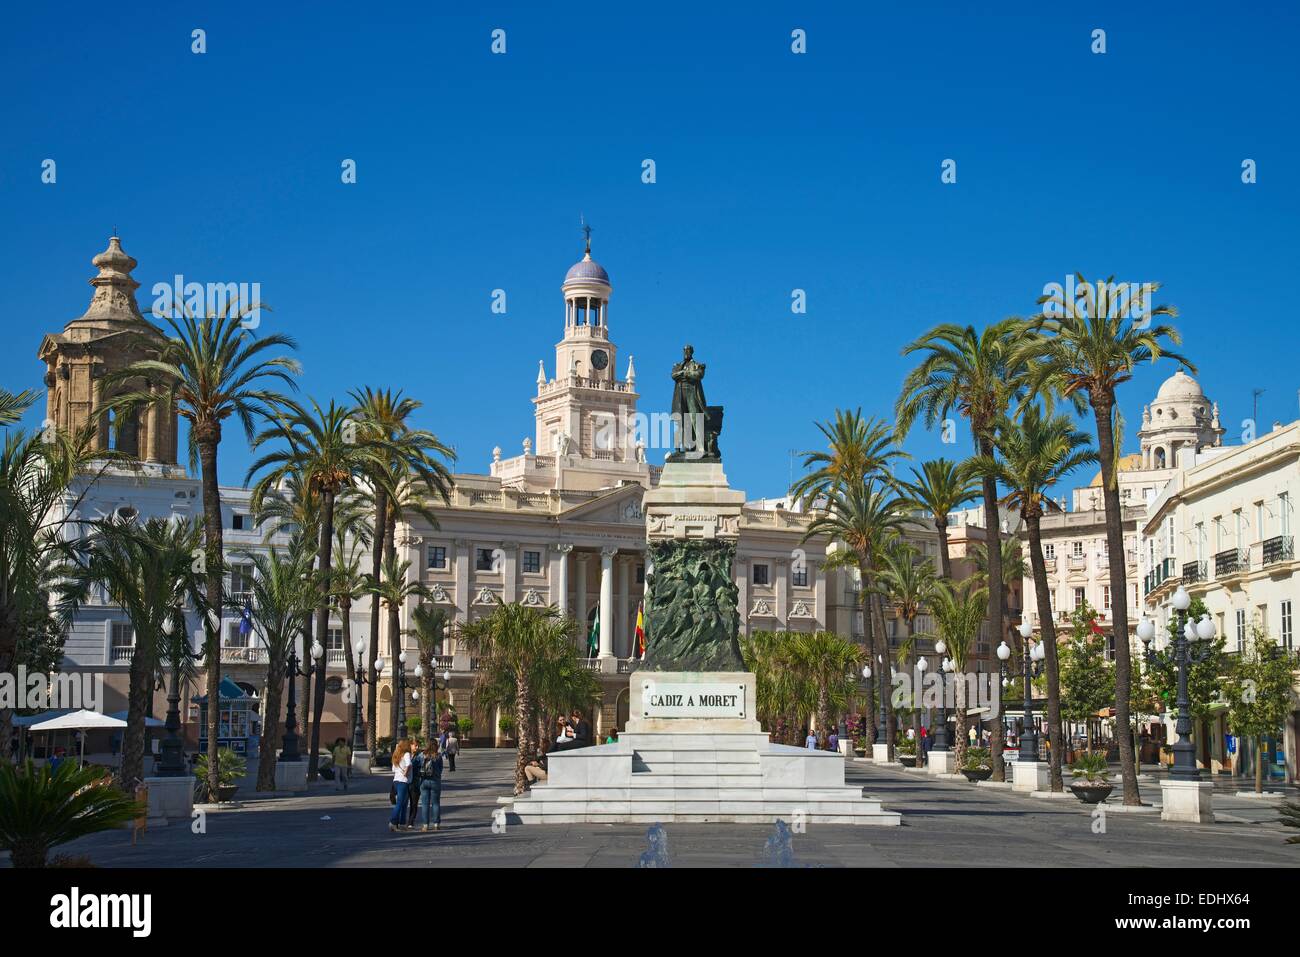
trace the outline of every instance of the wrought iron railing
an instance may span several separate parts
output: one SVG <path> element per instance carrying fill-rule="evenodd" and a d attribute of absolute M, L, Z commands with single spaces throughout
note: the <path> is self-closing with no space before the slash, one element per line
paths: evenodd
<path fill-rule="evenodd" d="M 1207 569 L 1205 561 L 1192 561 L 1194 562 L 1185 563 L 1182 568 L 1182 578 L 1184 582 L 1189 583 L 1201 582 L 1207 580 Z"/>
<path fill-rule="evenodd" d="M 1266 540 L 1262 544 L 1262 563 L 1267 565 L 1282 561 L 1289 561 L 1294 559 L 1293 537 L 1289 536 L 1277 536 Z"/>
<path fill-rule="evenodd" d="M 1249 566 L 1249 555 L 1247 549 L 1233 548 L 1218 553 L 1214 556 L 1215 576 L 1219 578 L 1248 570 Z"/>

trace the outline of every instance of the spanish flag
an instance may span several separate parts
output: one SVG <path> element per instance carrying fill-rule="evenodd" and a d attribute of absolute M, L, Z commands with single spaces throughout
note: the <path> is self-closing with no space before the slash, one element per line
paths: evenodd
<path fill-rule="evenodd" d="M 644 603 L 640 602 L 638 607 L 635 625 L 635 657 L 638 659 L 643 659 L 645 655 L 644 607 Z"/>

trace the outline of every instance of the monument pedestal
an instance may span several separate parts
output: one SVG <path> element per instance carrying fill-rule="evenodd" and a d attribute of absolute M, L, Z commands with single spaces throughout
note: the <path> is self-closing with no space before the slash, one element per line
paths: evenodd
<path fill-rule="evenodd" d="M 933 775 L 945 775 L 954 773 L 955 751 L 947 751 L 931 750 L 927 757 L 928 762 L 926 768 L 927 772 Z"/>
<path fill-rule="evenodd" d="M 351 770 L 354 775 L 369 775 L 371 770 L 372 756 L 369 751 L 354 751 L 352 755 L 351 766 Z"/>
<path fill-rule="evenodd" d="M 1212 806 L 1213 783 L 1209 781 L 1166 779 L 1161 782 L 1162 805 L 1161 820 L 1168 821 L 1190 823 L 1214 823 L 1215 819 Z"/>
<path fill-rule="evenodd" d="M 275 764 L 275 790 L 280 791 L 287 791 L 294 792 L 307 790 L 307 768 L 308 762 L 304 760 L 287 762 L 278 760 Z"/>
<path fill-rule="evenodd" d="M 559 752 L 548 756 L 549 780 L 505 805 L 523 823 L 637 823 L 704 822 L 771 823 L 776 821 L 898 826 L 901 815 L 884 810 L 877 799 L 863 797 L 861 787 L 845 784 L 845 762 L 839 753 L 772 744 L 754 715 L 755 676 L 744 672 L 639 672 L 630 675 L 630 716 L 628 724 L 617 743 Z"/>
<path fill-rule="evenodd" d="M 148 790 L 147 825 L 152 826 L 162 826 L 175 821 L 190 821 L 193 811 L 193 797 L 195 781 L 191 775 L 183 776 L 147 777 L 144 782 Z"/>

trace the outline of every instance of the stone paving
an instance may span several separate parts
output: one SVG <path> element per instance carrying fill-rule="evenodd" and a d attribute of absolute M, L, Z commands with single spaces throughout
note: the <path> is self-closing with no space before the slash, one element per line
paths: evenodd
<path fill-rule="evenodd" d="M 134 848 L 122 831 L 91 836 L 60 848 L 55 853 L 86 855 L 100 867 L 284 866 L 317 867 L 407 866 L 412 867 L 634 867 L 647 845 L 644 825 L 507 825 L 503 834 L 492 832 L 492 813 L 512 778 L 513 752 L 467 749 L 458 760 L 458 772 L 445 774 L 442 832 L 390 833 L 387 829 L 389 780 L 380 774 L 359 782 L 345 795 L 323 781 L 308 794 L 295 796 L 246 796 L 239 808 L 207 812 L 206 833 L 195 834 L 184 824 L 151 829 Z M 938 781 L 923 773 L 850 761 L 845 778 L 903 815 L 903 827 L 863 828 L 846 825 L 812 825 L 792 839 L 794 866 L 1078 866 L 1294 867 L 1300 863 L 1300 845 L 1283 844 L 1293 831 L 1277 826 L 1275 807 L 1223 808 L 1230 820 L 1202 826 L 1160 822 L 1158 815 L 1106 813 L 1104 833 L 1095 833 L 1090 810 L 1075 800 L 1049 800 L 952 781 Z M 774 828 L 766 825 L 665 824 L 671 866 L 759 866 L 768 862 L 763 850 Z M 1146 797 L 1158 796 L 1158 786 L 1149 782 Z"/>

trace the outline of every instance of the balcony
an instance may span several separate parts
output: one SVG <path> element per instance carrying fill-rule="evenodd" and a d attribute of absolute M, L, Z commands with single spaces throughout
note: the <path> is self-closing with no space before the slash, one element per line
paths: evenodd
<path fill-rule="evenodd" d="M 1173 557 L 1162 559 L 1144 578 L 1144 594 L 1149 594 L 1157 588 L 1164 582 L 1175 577 L 1175 561 Z"/>
<path fill-rule="evenodd" d="M 263 664 L 267 663 L 266 649 L 262 647 L 237 647 L 223 646 L 220 650 L 220 660 L 222 664 Z"/>
<path fill-rule="evenodd" d="M 1194 562 L 1185 563 L 1182 568 L 1182 578 L 1185 583 L 1193 583 L 1206 581 L 1208 577 L 1207 570 L 1207 563 L 1203 561 L 1192 561 Z"/>
<path fill-rule="evenodd" d="M 1262 562 L 1264 566 L 1284 561 L 1294 560 L 1293 538 L 1289 536 L 1278 536 L 1265 540 L 1262 544 Z"/>
<path fill-rule="evenodd" d="M 1233 548 L 1218 553 L 1214 556 L 1215 578 L 1221 578 L 1249 570 L 1249 554 L 1247 550 L 1238 548 Z"/>
<path fill-rule="evenodd" d="M 134 645 L 124 645 L 122 646 L 114 646 L 110 652 L 110 662 L 115 665 L 130 664 L 133 658 L 135 649 Z"/>
<path fill-rule="evenodd" d="M 1044 556 L 1044 562 L 1046 571 L 1051 572 L 1055 572 L 1057 569 L 1057 560 L 1055 556 Z"/>
<path fill-rule="evenodd" d="M 1072 555 L 1067 558 L 1067 563 L 1068 570 L 1085 570 L 1087 565 L 1086 555 Z"/>

